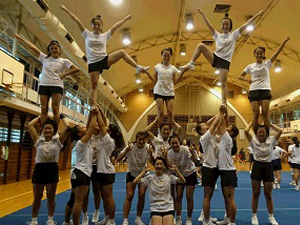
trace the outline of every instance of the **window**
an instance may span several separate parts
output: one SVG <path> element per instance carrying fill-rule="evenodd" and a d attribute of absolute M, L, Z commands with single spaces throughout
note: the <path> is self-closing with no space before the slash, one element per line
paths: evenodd
<path fill-rule="evenodd" d="M 12 143 L 19 143 L 20 141 L 20 130 L 12 129 L 11 140 Z M 5 142 L 7 141 L 8 133 L 8 128 L 0 127 L 0 140 L 1 142 Z"/>
<path fill-rule="evenodd" d="M 71 109 L 76 111 L 80 113 L 81 113 L 81 100 L 77 97 L 71 93 L 67 91 L 65 95 L 67 95 L 65 96 L 69 98 L 65 98 L 65 105 Z M 77 104 L 73 101 L 71 99 L 75 100 L 78 104 Z"/>

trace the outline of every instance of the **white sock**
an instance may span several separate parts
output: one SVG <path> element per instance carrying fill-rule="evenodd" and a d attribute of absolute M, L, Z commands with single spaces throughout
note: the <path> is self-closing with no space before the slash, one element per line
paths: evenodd
<path fill-rule="evenodd" d="M 99 209 L 97 210 L 96 208 L 95 210 L 95 214 L 98 214 L 99 215 Z"/>
<path fill-rule="evenodd" d="M 138 216 L 137 215 L 136 220 L 141 220 L 141 218 L 142 217 Z"/>
<path fill-rule="evenodd" d="M 53 216 L 48 216 L 48 220 L 51 221 L 53 221 Z"/>
<path fill-rule="evenodd" d="M 274 217 L 274 214 L 270 214 L 269 212 L 268 216 L 269 214 L 269 218 L 272 217 Z"/>
<path fill-rule="evenodd" d="M 33 222 L 37 222 L 37 217 L 33 218 L 32 219 Z"/>
<path fill-rule="evenodd" d="M 115 223 L 115 219 L 114 218 L 112 219 L 108 219 L 108 222 Z"/>
<path fill-rule="evenodd" d="M 252 217 L 257 217 L 257 213 L 252 213 Z"/>
<path fill-rule="evenodd" d="M 128 218 L 124 218 L 123 221 L 124 222 L 126 222 L 127 221 L 128 223 Z"/>

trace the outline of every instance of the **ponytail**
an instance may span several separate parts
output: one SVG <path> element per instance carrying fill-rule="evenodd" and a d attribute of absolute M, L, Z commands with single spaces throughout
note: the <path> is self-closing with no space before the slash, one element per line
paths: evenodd
<path fill-rule="evenodd" d="M 121 149 L 122 148 L 124 144 L 124 140 L 122 134 L 117 126 L 113 124 L 109 124 L 110 135 L 111 138 L 114 139 L 115 143 L 115 146 L 119 149 Z"/>
<path fill-rule="evenodd" d="M 101 26 L 100 30 L 102 34 L 103 32 L 103 22 L 101 18 L 101 15 L 96 15 L 93 19 L 92 17 L 91 24 L 94 24 L 95 20 L 99 20 L 101 25 Z"/>
<path fill-rule="evenodd" d="M 225 13 L 225 16 L 222 20 L 222 21 L 226 19 L 229 20 L 230 24 L 229 31 L 231 31 L 233 27 L 233 23 L 231 19 L 229 18 L 229 14 L 227 13 Z"/>

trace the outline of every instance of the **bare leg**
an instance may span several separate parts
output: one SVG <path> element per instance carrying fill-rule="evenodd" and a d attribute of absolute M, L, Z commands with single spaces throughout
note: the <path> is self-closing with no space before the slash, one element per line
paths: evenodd
<path fill-rule="evenodd" d="M 195 62 L 200 56 L 201 54 L 202 53 L 207 60 L 212 64 L 213 62 L 213 51 L 206 45 L 202 43 L 200 43 L 200 45 L 199 43 L 194 51 L 191 61 Z"/>
<path fill-rule="evenodd" d="M 32 218 L 36 218 L 38 215 L 41 203 L 41 200 L 43 196 L 44 185 L 42 184 L 33 184 L 33 188 L 34 200 L 32 206 Z"/>
<path fill-rule="evenodd" d="M 49 101 L 50 97 L 46 95 L 40 95 L 41 109 L 41 115 L 40 119 L 41 121 L 41 125 L 45 122 L 48 116 L 49 105 Z"/>
<path fill-rule="evenodd" d="M 142 214 L 144 207 L 145 203 L 145 199 L 146 187 L 144 186 L 139 184 L 139 193 L 137 207 L 137 217 L 141 217 L 142 215 Z"/>
<path fill-rule="evenodd" d="M 252 128 L 255 129 L 255 128 L 258 124 L 259 114 L 259 101 L 254 101 L 250 102 L 250 103 L 252 110 L 253 115 L 252 122 Z"/>
<path fill-rule="evenodd" d="M 167 113 L 168 117 L 168 121 L 173 127 L 174 121 L 174 99 L 173 99 L 166 101 Z"/>
<path fill-rule="evenodd" d="M 261 183 L 260 181 L 252 180 L 252 213 L 255 213 L 256 215 L 257 212 L 259 200 L 260 192 L 260 187 Z"/>
<path fill-rule="evenodd" d="M 91 88 L 90 97 L 91 98 L 90 101 L 90 105 L 94 105 L 97 104 L 97 98 L 98 86 L 99 78 L 100 74 L 99 71 L 94 71 L 89 73 L 90 79 Z"/>
<path fill-rule="evenodd" d="M 109 213 L 109 219 L 114 219 L 115 215 L 115 208 L 116 208 L 113 196 L 113 185 L 111 184 L 107 184 L 109 185 L 101 185 L 101 192 L 104 202 L 106 202 L 107 206 L 107 209 Z M 106 210 L 105 213 L 106 215 Z"/>
<path fill-rule="evenodd" d="M 163 225 L 163 218 L 160 216 L 152 216 L 151 219 L 151 225 Z M 174 224 L 174 221 L 173 222 Z"/>
<path fill-rule="evenodd" d="M 59 125 L 60 119 L 60 115 L 59 108 L 62 97 L 62 95 L 58 93 L 54 94 L 52 94 L 52 108 L 54 120 L 56 123 L 58 127 Z"/>
<path fill-rule="evenodd" d="M 269 112 L 269 108 L 270 102 L 269 100 L 263 100 L 262 103 L 262 113 L 264 124 L 267 128 L 268 130 L 270 127 Z"/>
<path fill-rule="evenodd" d="M 234 195 L 235 187 L 230 186 L 226 186 L 223 188 L 222 189 L 225 201 L 226 209 L 227 216 L 230 218 L 230 222 L 234 223 L 235 221 L 236 215 L 236 211 L 237 211 L 235 202 L 234 197 Z"/>
<path fill-rule="evenodd" d="M 203 207 L 203 211 L 205 220 L 209 220 L 210 214 L 210 201 L 213 194 L 214 190 L 215 187 L 208 186 L 204 186 L 204 194 Z"/>
<path fill-rule="evenodd" d="M 227 105 L 227 84 L 228 70 L 226 69 L 220 69 L 220 77 L 222 92 L 222 104 Z"/>
<path fill-rule="evenodd" d="M 182 206 L 182 202 L 183 194 L 185 186 L 186 185 L 181 185 L 177 184 L 176 187 L 176 203 L 177 217 L 180 216 L 181 216 Z"/>
<path fill-rule="evenodd" d="M 195 187 L 191 185 L 187 185 L 186 191 L 187 207 L 187 217 L 190 217 L 191 219 L 192 215 L 194 206 L 193 195 L 194 197 L 194 189 Z"/>
<path fill-rule="evenodd" d="M 136 185 L 136 184 L 131 182 L 126 184 L 126 198 L 124 202 L 123 211 L 123 215 L 124 219 L 128 219 L 129 214 L 131 206 L 132 200 L 134 196 L 134 193 Z"/>
<path fill-rule="evenodd" d="M 81 185 L 83 186 L 76 187 L 75 202 L 73 209 L 73 219 L 74 225 L 80 225 L 80 217 L 82 209 L 82 206 L 85 198 L 88 192 L 88 190 L 89 186 L 85 185 Z"/>
<path fill-rule="evenodd" d="M 57 185 L 57 183 L 53 183 L 55 184 L 46 184 L 47 200 L 48 211 L 48 215 L 53 217 L 54 216 L 55 208 L 55 197 Z"/>
<path fill-rule="evenodd" d="M 164 109 L 164 103 L 163 99 L 160 98 L 155 100 L 157 105 L 158 111 L 158 126 L 159 126 L 163 123 Z"/>
<path fill-rule="evenodd" d="M 162 220 L 163 220 L 162 225 L 173 225 L 174 223 L 174 219 L 173 215 L 167 215 L 163 217 Z"/>
<path fill-rule="evenodd" d="M 265 197 L 268 210 L 269 214 L 273 214 L 274 210 L 273 209 L 273 205 L 272 192 L 273 186 L 272 182 L 264 182 L 264 193 Z"/>

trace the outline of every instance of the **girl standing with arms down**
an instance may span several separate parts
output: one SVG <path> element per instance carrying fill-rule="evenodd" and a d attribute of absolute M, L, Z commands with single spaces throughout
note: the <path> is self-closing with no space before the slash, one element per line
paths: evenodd
<path fill-rule="evenodd" d="M 291 160 L 291 167 L 293 171 L 294 178 L 295 184 L 296 185 L 295 190 L 300 191 L 299 179 L 300 175 L 300 146 L 299 141 L 297 137 L 293 137 L 292 139 L 295 144 L 292 147 L 291 152 L 290 150 Z"/>
<path fill-rule="evenodd" d="M 270 78 L 269 71 L 272 64 L 276 59 L 283 49 L 285 45 L 290 39 L 289 36 L 282 44 L 280 47 L 273 55 L 268 61 L 263 61 L 266 59 L 265 54 L 265 47 L 257 47 L 254 51 L 254 55 L 256 59 L 256 63 L 252 63 L 246 67 L 240 77 L 240 80 L 246 81 L 250 83 L 250 88 L 248 97 L 249 99 L 253 114 L 252 124 L 254 129 L 258 125 L 259 113 L 259 106 L 262 105 L 262 114 L 264 123 L 269 130 L 270 125 L 269 114 L 269 108 L 271 97 L 271 93 Z M 251 75 L 251 81 L 248 81 L 245 77 L 246 73 Z"/>
<path fill-rule="evenodd" d="M 213 38 L 216 42 L 216 51 L 214 52 L 206 45 L 202 43 L 198 44 L 193 54 L 191 61 L 187 64 L 181 67 L 182 70 L 187 69 L 194 69 L 195 67 L 194 65 L 196 61 L 202 53 L 212 66 L 220 70 L 220 77 L 222 89 L 222 104 L 227 106 L 227 97 L 226 99 L 227 91 L 227 80 L 230 64 L 235 48 L 235 44 L 237 40 L 241 35 L 241 34 L 246 28 L 250 24 L 257 18 L 262 16 L 265 12 L 261 11 L 249 20 L 243 25 L 239 28 L 235 30 L 231 33 L 233 27 L 233 23 L 226 13 L 225 16 L 221 21 L 221 26 L 222 34 L 216 31 L 204 14 L 201 9 L 196 9 L 202 16 Z"/>
<path fill-rule="evenodd" d="M 37 225 L 38 223 L 37 219 L 43 194 L 44 188 L 46 187 L 47 200 L 48 212 L 48 216 L 47 225 L 52 225 L 56 224 L 53 220 L 55 209 L 55 196 L 56 192 L 57 184 L 59 180 L 59 170 L 57 162 L 58 162 L 60 150 L 63 148 L 62 142 L 63 143 L 67 137 L 69 128 L 68 123 L 64 118 L 63 121 L 66 127 L 62 133 L 58 137 L 57 132 L 58 128 L 56 122 L 48 118 L 42 125 L 41 130 L 41 134 L 38 134 L 35 128 L 35 126 L 41 118 L 37 117 L 28 124 L 28 128 L 36 148 L 36 156 L 35 160 L 36 164 L 34 170 L 32 178 L 34 199 L 32 206 L 32 220 L 27 224 L 33 225 Z"/>
<path fill-rule="evenodd" d="M 178 74 L 179 72 L 176 67 L 170 64 L 170 61 L 173 54 L 173 50 L 169 47 L 162 50 L 161 53 L 162 58 L 162 62 L 155 65 L 154 69 L 155 71 L 154 78 L 150 76 L 149 72 L 146 72 L 149 78 L 154 84 L 154 99 L 156 102 L 158 110 L 158 127 L 163 123 L 164 107 L 165 102 L 167 109 L 168 121 L 172 126 L 174 122 L 174 116 L 173 112 L 174 106 L 174 101 L 175 95 L 174 84 L 178 83 L 181 78 L 186 70 L 184 70 Z"/>
<path fill-rule="evenodd" d="M 280 147 L 278 146 L 276 146 L 273 151 L 272 154 L 272 164 L 274 173 L 275 181 L 273 185 L 273 189 L 280 189 L 281 179 L 282 161 L 283 158 L 288 155 L 286 151 Z"/>
<path fill-rule="evenodd" d="M 61 47 L 59 43 L 55 40 L 51 41 L 47 48 L 47 55 L 42 52 L 34 45 L 30 42 L 16 34 L 14 34 L 14 37 L 26 44 L 33 52 L 39 59 L 39 61 L 43 64 L 41 73 L 39 77 L 39 85 L 38 92 L 40 96 L 41 108 L 41 125 L 45 122 L 48 116 L 49 106 L 49 101 L 52 97 L 52 106 L 53 116 L 55 121 L 58 127 L 60 118 L 59 107 L 63 94 L 63 87 L 64 89 L 63 80 L 64 77 L 79 72 L 78 66 L 73 65 L 68 59 L 60 58 L 61 52 Z"/>
<path fill-rule="evenodd" d="M 181 183 L 185 183 L 185 179 L 179 171 L 176 166 L 169 167 L 169 169 L 175 172 L 178 176 L 178 177 L 164 173 L 167 164 L 165 159 L 162 157 L 156 157 L 154 160 L 155 173 L 148 176 L 144 177 L 149 170 L 149 168 L 145 170 L 136 177 L 133 182 L 137 184 L 141 181 L 142 185 L 146 187 L 149 191 L 149 199 L 151 215 L 151 225 L 174 225 L 174 201 L 171 195 L 171 184 Z"/>
<path fill-rule="evenodd" d="M 136 68 L 136 73 L 144 72 L 150 68 L 148 67 L 144 67 L 138 64 L 123 50 L 119 50 L 108 55 L 106 51 L 106 46 L 108 41 L 115 32 L 119 28 L 127 21 L 133 18 L 129 15 L 122 20 L 118 22 L 110 28 L 107 32 L 103 33 L 103 24 L 101 16 L 98 15 L 91 20 L 91 26 L 94 31 L 90 31 L 86 29 L 78 18 L 63 5 L 59 7 L 64 11 L 76 22 L 82 33 L 82 35 L 85 40 L 86 52 L 87 56 L 88 70 L 90 76 L 91 88 L 91 105 L 96 104 L 99 75 L 102 74 L 103 70 L 109 70 L 110 66 L 122 59 L 127 63 L 132 66 Z"/>
<path fill-rule="evenodd" d="M 264 184 L 264 193 L 267 205 L 269 216 L 268 220 L 271 225 L 278 225 L 273 213 L 274 213 L 272 194 L 273 184 L 274 178 L 272 164 L 271 162 L 273 149 L 277 146 L 278 140 L 282 133 L 282 130 L 277 126 L 272 124 L 270 125 L 276 132 L 274 136 L 270 137 L 269 134 L 269 129 L 264 125 L 257 125 L 254 130 L 255 135 L 253 137 L 250 133 L 250 129 L 252 124 L 251 123 L 246 127 L 245 132 L 246 136 L 253 150 L 254 162 L 251 175 L 252 183 L 252 212 L 251 225 L 258 225 L 259 223 L 257 215 L 257 212 L 261 187 L 261 180 Z"/>

